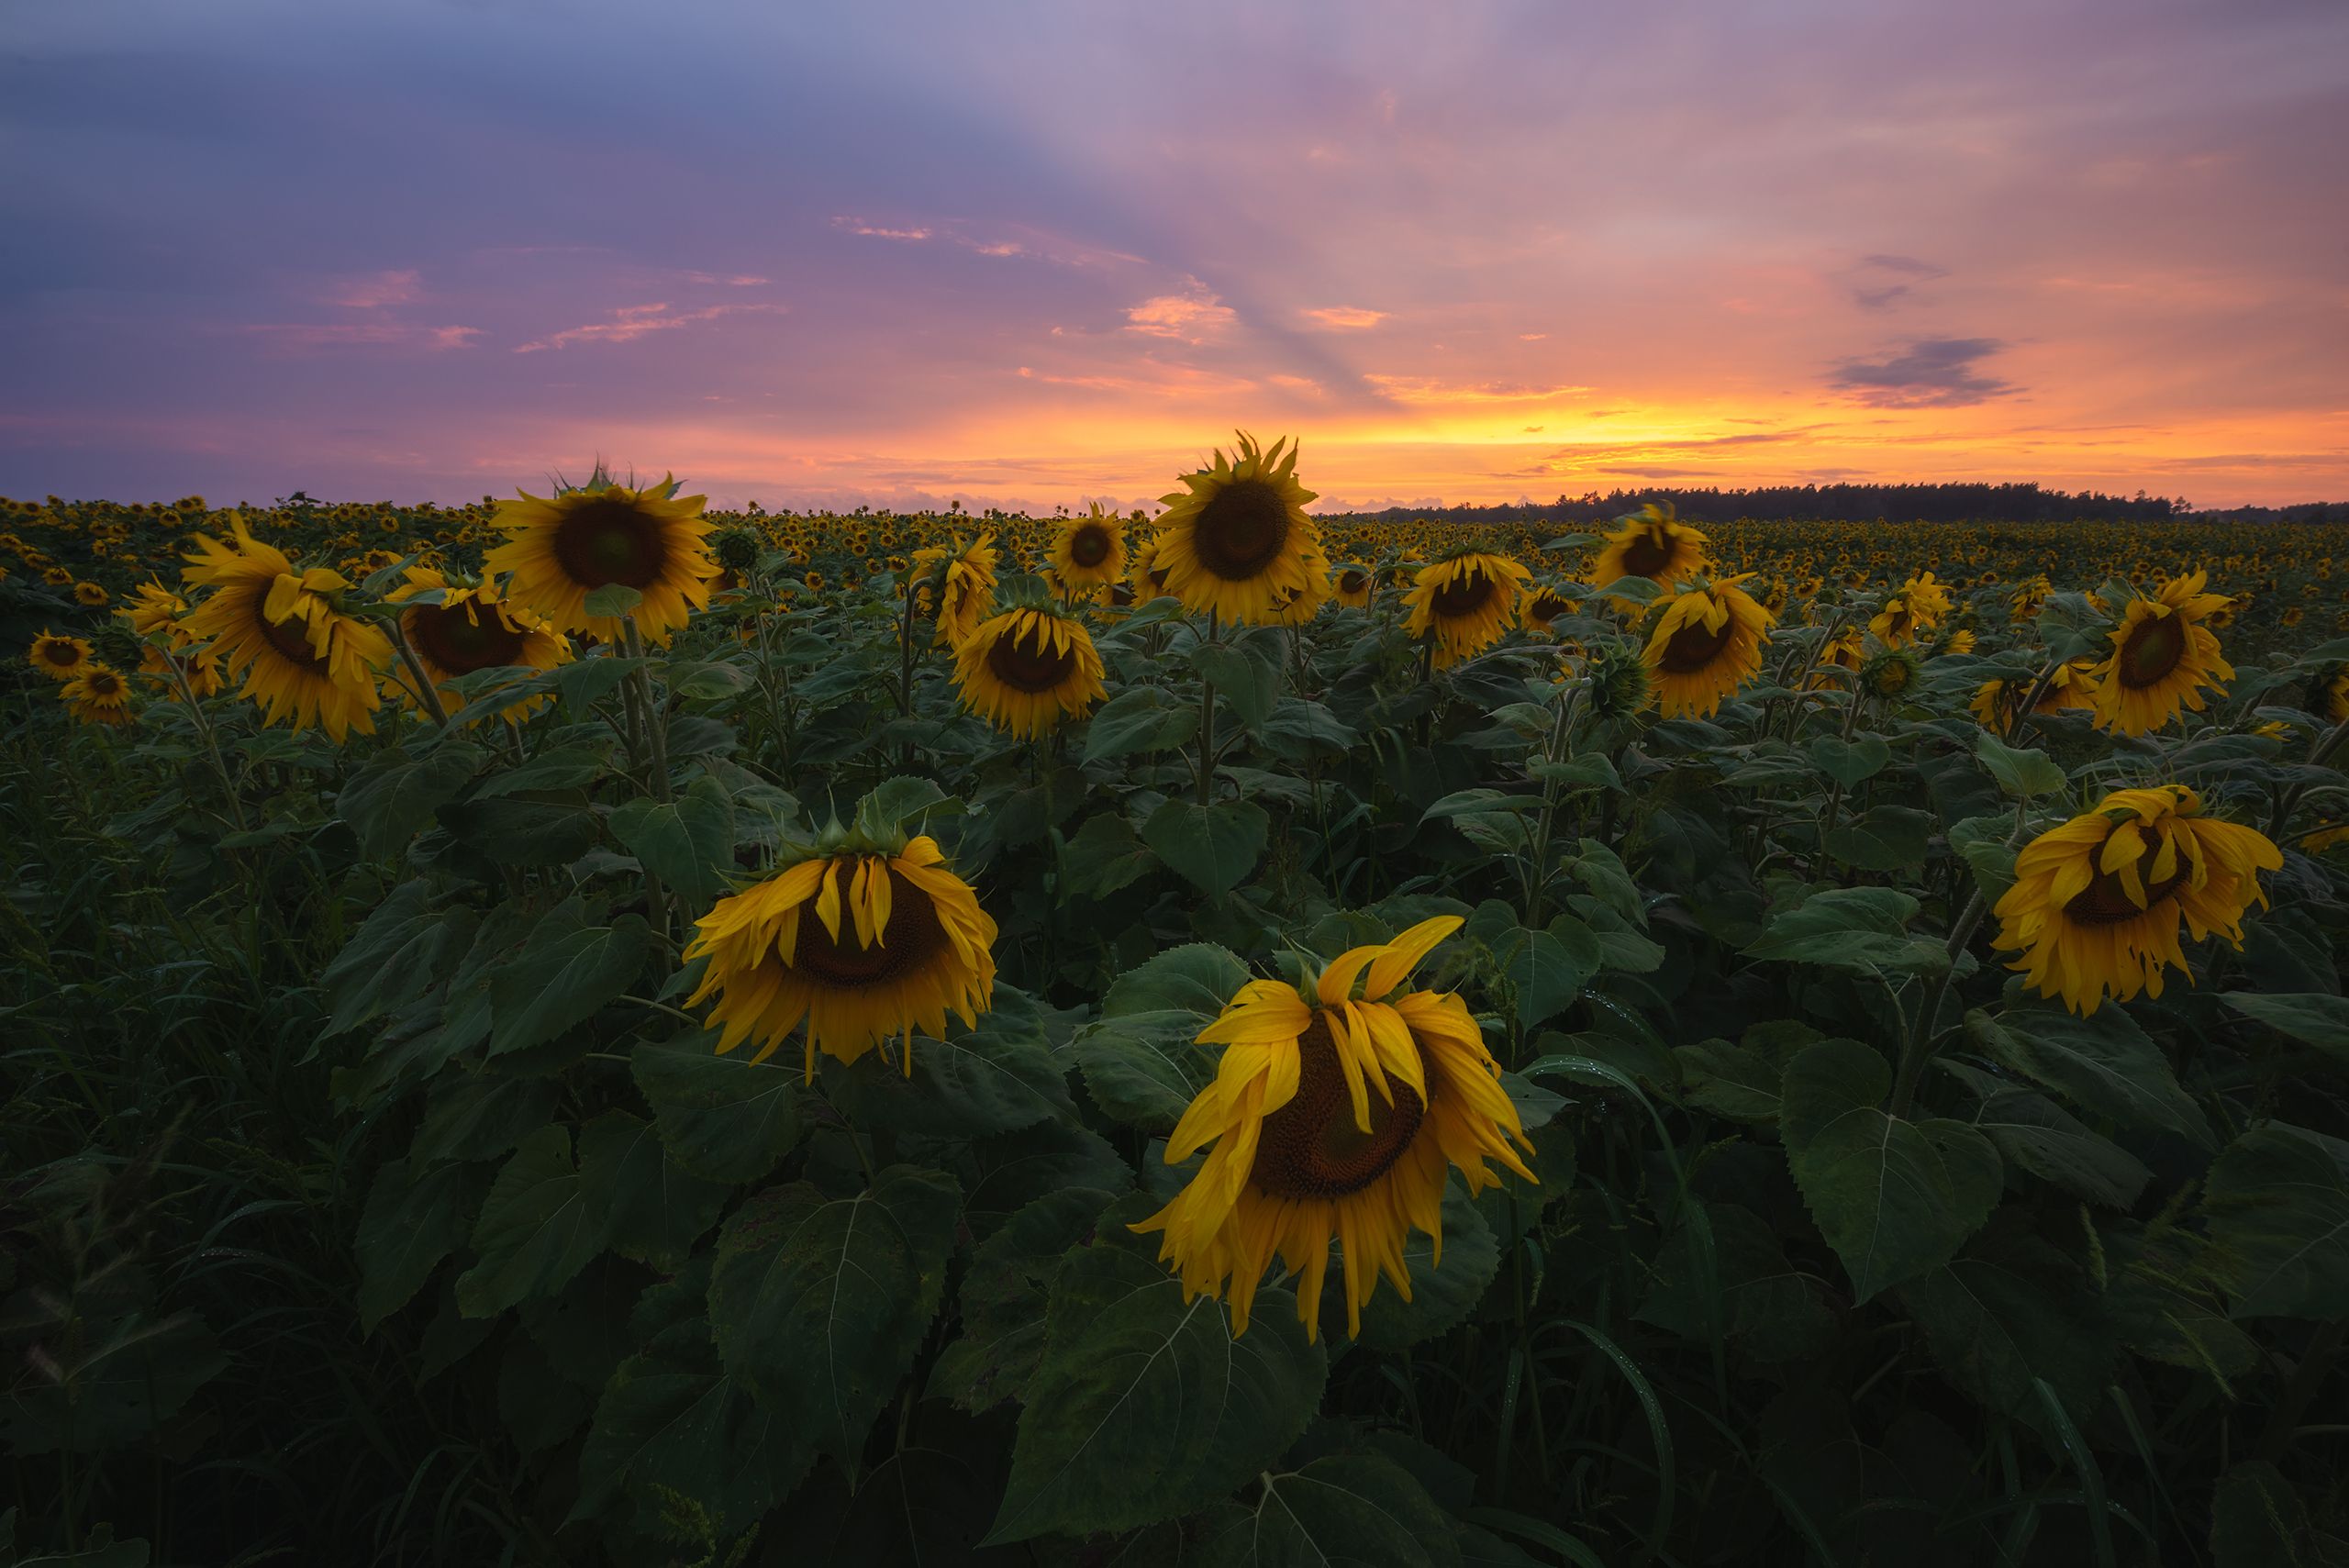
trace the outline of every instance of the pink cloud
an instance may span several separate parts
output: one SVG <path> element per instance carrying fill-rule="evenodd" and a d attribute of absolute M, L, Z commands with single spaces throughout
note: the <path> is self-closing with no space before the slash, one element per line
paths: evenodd
<path fill-rule="evenodd" d="M 1304 309 L 1301 314 L 1324 327 L 1335 329 L 1362 329 L 1371 328 L 1390 317 L 1391 313 L 1353 306 L 1330 306 Z"/>
<path fill-rule="evenodd" d="M 394 346 L 417 347 L 434 351 L 468 347 L 482 329 L 468 326 L 434 326 L 379 321 L 375 322 L 317 324 L 286 323 L 243 324 L 236 330 L 258 337 L 272 344 L 296 350 L 351 346 Z"/>
<path fill-rule="evenodd" d="M 1194 280 L 1189 293 L 1155 295 L 1128 308 L 1126 330 L 1198 344 L 1231 327 L 1237 320 L 1236 313 Z"/>
<path fill-rule="evenodd" d="M 327 303 L 355 309 L 372 309 L 414 302 L 420 293 L 420 274 L 417 269 L 402 269 L 340 279 L 324 296 Z"/>
<path fill-rule="evenodd" d="M 524 353 L 563 349 L 579 342 L 627 342 L 654 332 L 679 328 L 737 314 L 780 314 L 785 307 L 769 304 L 723 305 L 673 314 L 667 302 L 615 307 L 612 320 L 567 328 L 518 346 L 514 352 Z"/>

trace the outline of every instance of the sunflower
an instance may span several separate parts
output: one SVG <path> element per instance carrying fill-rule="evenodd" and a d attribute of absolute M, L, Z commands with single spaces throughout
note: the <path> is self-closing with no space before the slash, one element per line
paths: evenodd
<path fill-rule="evenodd" d="M 954 677 L 963 706 L 1015 736 L 1026 738 L 1050 732 L 1066 717 L 1075 717 L 1106 696 L 1103 663 L 1085 627 L 1074 617 L 1048 606 L 1033 605 L 1007 610 L 985 620 L 958 646 Z"/>
<path fill-rule="evenodd" d="M 1211 614 L 1236 624 L 1278 624 L 1302 595 L 1317 595 L 1315 559 L 1323 555 L 1317 526 L 1302 508 L 1317 495 L 1300 487 L 1293 474 L 1297 450 L 1282 439 L 1264 450 L 1245 432 L 1239 433 L 1236 460 L 1217 449 L 1212 466 L 1182 477 L 1186 489 L 1162 498 L 1168 509 L 1159 517 L 1152 566 L 1166 573 L 1164 588 L 1194 613 Z"/>
<path fill-rule="evenodd" d="M 160 690 L 176 698 L 180 681 L 185 682 L 189 696 L 198 699 L 215 695 L 222 689 L 217 660 L 208 648 L 190 650 L 183 634 L 175 638 L 169 651 L 150 641 L 141 645 L 139 673 Z M 176 668 L 178 680 L 173 677 Z"/>
<path fill-rule="evenodd" d="M 1340 606 L 1354 608 L 1367 608 L 1371 602 L 1375 587 L 1373 573 L 1359 564 L 1351 562 L 1338 569 L 1332 584 L 1332 596 Z"/>
<path fill-rule="evenodd" d="M 1672 502 L 1648 503 L 1637 512 L 1616 518 L 1622 527 L 1607 537 L 1593 571 L 1593 582 L 1600 586 L 1626 577 L 1645 577 L 1667 588 L 1700 571 L 1706 565 L 1708 535 L 1679 522 Z"/>
<path fill-rule="evenodd" d="M 2335 668 L 2322 683 L 2323 708 L 2324 717 L 2331 722 L 2338 723 L 2349 719 L 2349 664 Z"/>
<path fill-rule="evenodd" d="M 400 628 L 418 663 L 438 691 L 444 710 L 454 714 L 466 700 L 449 684 L 476 671 L 507 666 L 548 671 L 572 659 L 569 639 L 523 606 L 500 599 L 495 582 L 452 583 L 440 570 L 414 566 L 405 573 L 406 582 L 385 597 L 400 604 L 429 590 L 442 592 L 440 604 L 409 604 L 400 613 Z M 499 709 L 499 717 L 518 721 L 551 700 L 544 693 Z M 421 695 L 401 688 L 410 707 L 422 707 Z"/>
<path fill-rule="evenodd" d="M 2221 682 L 2232 679 L 2234 672 L 2222 657 L 2217 637 L 2201 624 L 2230 604 L 2227 596 L 2203 593 L 2206 573 L 2199 572 L 2164 584 L 2157 597 L 2132 597 L 2110 637 L 2113 651 L 2091 672 L 2097 682 L 2095 706 L 2097 727 L 2136 737 L 2162 728 L 2185 709 L 2202 711 L 2204 687 L 2224 695 Z"/>
<path fill-rule="evenodd" d="M 109 603 L 111 596 L 106 588 L 93 581 L 76 581 L 73 585 L 73 595 L 77 603 L 86 607 L 100 607 Z"/>
<path fill-rule="evenodd" d="M 1410 1229 L 1427 1231 L 1441 1266 L 1442 1196 L 1449 1166 L 1459 1166 L 1472 1193 L 1499 1182 L 1486 1158 L 1534 1180 L 1511 1141 L 1531 1149 L 1469 1010 L 1456 995 L 1404 989 L 1413 968 L 1464 922 L 1448 915 L 1414 926 L 1389 943 L 1352 949 L 1330 963 L 1307 992 L 1269 979 L 1246 982 L 1197 1041 L 1225 1047 L 1214 1080 L 1193 1100 L 1169 1139 L 1164 1159 L 1175 1164 L 1214 1143 L 1198 1173 L 1160 1212 L 1130 1228 L 1138 1232 L 1163 1231 L 1160 1258 L 1174 1264 L 1188 1299 L 1203 1292 L 1230 1301 L 1235 1333 L 1245 1333 L 1254 1293 L 1275 1251 L 1298 1277 L 1298 1312 L 1315 1340 L 1331 1239 L 1341 1243 L 1350 1335 L 1384 1273 L 1407 1301 L 1412 1290 L 1402 1251 Z"/>
<path fill-rule="evenodd" d="M 1051 550 L 1049 570 L 1061 592 L 1071 598 L 1090 598 L 1121 580 L 1128 562 L 1121 517 L 1104 512 L 1097 502 L 1092 504 L 1087 516 L 1070 518 L 1061 526 Z"/>
<path fill-rule="evenodd" d="M 1936 582 L 1932 573 L 1928 571 L 1903 583 L 1894 595 L 1887 599 L 1877 614 L 1870 621 L 1867 629 L 1889 649 L 1904 648 L 1939 623 L 1950 609 L 1951 598 L 1946 585 Z"/>
<path fill-rule="evenodd" d="M 1856 673 L 1865 661 L 1865 639 L 1864 632 L 1854 629 L 1837 636 L 1822 646 L 1818 663 L 1805 683 L 1807 690 L 1843 686 L 1845 673 Z"/>
<path fill-rule="evenodd" d="M 969 1024 L 991 1006 L 996 925 L 980 907 L 972 888 L 947 868 L 936 842 L 923 835 L 893 851 L 844 841 L 807 855 L 746 892 L 723 898 L 700 920 L 685 959 L 708 958 L 707 969 L 688 1006 L 715 995 L 708 1018 L 721 1029 L 719 1054 L 755 1038 L 758 1062 L 771 1056 L 793 1029 L 805 1023 L 807 1074 L 812 1079 L 818 1051 L 852 1063 L 890 1035 L 904 1037 L 903 1068 L 909 1074 L 912 1032 L 917 1026 L 934 1036 L 942 1030 L 950 1009 Z M 814 922 L 801 919 L 812 905 Z"/>
<path fill-rule="evenodd" d="M 1521 621 L 1527 629 L 1540 635 L 1550 635 L 1555 621 L 1574 609 L 1574 604 L 1547 586 L 1528 591 L 1520 608 Z"/>
<path fill-rule="evenodd" d="M 94 662 L 59 688 L 59 695 L 67 704 L 73 718 L 80 722 L 118 726 L 130 724 L 129 684 L 120 673 L 104 664 Z"/>
<path fill-rule="evenodd" d="M 339 611 L 332 597 L 350 586 L 338 573 L 316 567 L 296 574 L 289 559 L 273 547 L 254 539 L 240 517 L 233 517 L 234 543 L 226 545 L 201 534 L 183 573 L 186 582 L 214 590 L 179 623 L 192 640 L 206 640 L 228 673 L 243 675 L 242 692 L 264 708 L 264 723 L 290 722 L 296 728 L 320 726 L 339 744 L 351 728 L 373 734 L 373 712 L 381 705 L 374 673 L 389 666 L 394 651 L 382 630 Z"/>
<path fill-rule="evenodd" d="M 2040 692 L 2033 713 L 2091 709 L 2094 706 L 2095 680 L 2091 673 L 2093 662 L 2083 656 L 2057 667 Z M 2035 682 L 2009 682 L 1995 679 L 1982 683 L 1968 708 L 1985 726 L 2004 726 L 2029 692 L 2039 684 Z"/>
<path fill-rule="evenodd" d="M 72 680 L 91 663 L 93 649 L 87 640 L 44 629 L 28 647 L 27 658 L 31 664 L 54 680 L 61 682 Z"/>
<path fill-rule="evenodd" d="M 1444 669 L 1498 642 L 1515 620 L 1523 584 L 1532 573 L 1508 556 L 1481 551 L 1464 553 L 1419 571 L 1414 586 L 1404 601 L 1409 611 L 1405 628 L 1412 638 L 1433 637 L 1433 668 Z"/>
<path fill-rule="evenodd" d="M 1700 588 L 1690 589 L 1658 606 L 1652 615 L 1652 628 L 1642 661 L 1653 677 L 1663 716 L 1709 717 L 1728 696 L 1758 674 L 1773 617 L 1738 585 L 1747 573 Z"/>
<path fill-rule="evenodd" d="M 1902 647 L 1885 650 L 1867 662 L 1860 673 L 1860 688 L 1871 695 L 1896 702 L 1912 690 L 1922 674 L 1921 666 L 1912 649 Z"/>
<path fill-rule="evenodd" d="M 178 617 L 187 610 L 186 600 L 157 583 L 150 581 L 134 588 L 130 604 L 115 611 L 116 617 L 127 622 L 134 633 L 143 638 L 160 632 L 175 633 Z"/>
<path fill-rule="evenodd" d="M 933 568 L 936 624 L 932 646 L 957 648 L 993 613 L 998 552 L 991 546 L 995 537 L 991 532 L 966 545 L 957 534 L 949 546 L 918 550 L 913 558 L 916 566 Z M 811 573 L 807 577 L 811 587 L 820 586 L 820 577 Z"/>
<path fill-rule="evenodd" d="M 1159 542 L 1154 537 L 1145 540 L 1131 551 L 1127 579 L 1131 604 L 1146 604 L 1167 594 L 1168 571 L 1157 562 Z"/>
<path fill-rule="evenodd" d="M 2265 908 L 2267 900 L 2254 873 L 2281 869 L 2281 853 L 2268 839 L 2253 828 L 2201 817 L 2197 793 L 2181 784 L 2110 793 L 2092 811 L 2039 836 L 2018 856 L 2015 884 L 1994 907 L 2002 926 L 1993 946 L 2023 954 L 2008 967 L 2026 973 L 2026 984 L 2045 995 L 2059 995 L 2075 1013 L 2092 1014 L 2108 995 L 2125 1003 L 2142 991 L 2158 998 L 2165 966 L 2188 970 L 2177 936 L 2181 916 L 2197 941 L 2214 931 L 2242 948 L 2241 917 L 2254 899 Z"/>
<path fill-rule="evenodd" d="M 568 632 L 591 632 L 607 644 L 621 641 L 623 617 L 590 616 L 585 602 L 596 589 L 618 585 L 638 590 L 642 598 L 629 614 L 643 639 L 662 646 L 708 599 L 710 583 L 719 573 L 704 542 L 713 523 L 703 516 L 706 496 L 674 497 L 674 479 L 637 490 L 599 478 L 585 487 L 563 490 L 546 499 L 529 495 L 497 504 L 496 523 L 507 538 L 484 559 L 485 573 L 510 574 L 507 594 Z"/>

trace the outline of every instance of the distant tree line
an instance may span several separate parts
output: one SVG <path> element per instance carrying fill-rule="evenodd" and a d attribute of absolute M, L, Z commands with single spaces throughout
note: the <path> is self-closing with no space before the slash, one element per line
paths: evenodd
<path fill-rule="evenodd" d="M 1736 519 L 1867 518 L 1938 523 L 1988 522 L 2068 522 L 2084 518 L 2136 522 L 2198 519 L 2301 523 L 2349 522 L 2349 503 L 2313 503 L 2284 507 L 2243 507 L 2199 513 L 2182 499 L 2149 495 L 2141 490 L 2133 496 L 2051 490 L 2033 483 L 1943 483 L 1885 484 L 1847 484 L 1769 486 L 1748 489 L 1650 487 L 1558 497 L 1555 502 L 1389 508 L 1355 517 L 1393 520 L 1419 517 L 1473 525 L 1545 522 L 1564 526 L 1605 523 L 1650 501 L 1670 501 L 1682 516 L 1696 521 L 1726 522 Z"/>

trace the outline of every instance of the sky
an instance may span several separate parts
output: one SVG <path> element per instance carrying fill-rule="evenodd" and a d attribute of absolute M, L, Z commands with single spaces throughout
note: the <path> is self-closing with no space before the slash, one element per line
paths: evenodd
<path fill-rule="evenodd" d="M 0 495 L 464 501 L 583 475 L 597 457 L 730 506 L 1148 505 L 1239 429 L 1296 438 L 1320 509 L 1533 498 L 1642 486 L 1987 479 L 2174 495 L 2208 506 L 2349 498 L 2349 10 L 2337 0 L 1780 0 L 1135 3 L 497 0 L 0 0 Z"/>

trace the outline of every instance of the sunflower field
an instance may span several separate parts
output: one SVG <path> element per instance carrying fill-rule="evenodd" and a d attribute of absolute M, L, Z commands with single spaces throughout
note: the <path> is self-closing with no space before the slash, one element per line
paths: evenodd
<path fill-rule="evenodd" d="M 478 507 L 0 502 L 5 1119 L 0 1191 L 0 1549 L 35 1562 L 1208 1565 L 2349 1564 L 2349 1007 L 2337 955 L 2349 914 L 2349 550 L 2324 526 L 1699 521 L 1651 504 L 1591 534 L 1317 517 L 1294 445 L 1240 439 L 1144 514 L 716 514 L 674 483 L 589 482 Z"/>

